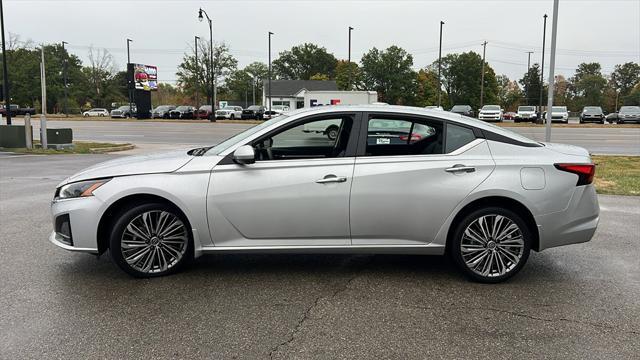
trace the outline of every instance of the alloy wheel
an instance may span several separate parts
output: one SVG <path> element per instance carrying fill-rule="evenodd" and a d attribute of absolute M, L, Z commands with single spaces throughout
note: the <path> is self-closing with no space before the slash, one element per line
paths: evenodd
<path fill-rule="evenodd" d="M 522 260 L 525 245 L 522 231 L 518 225 L 506 216 L 495 214 L 489 214 L 480 217 L 471 222 L 464 230 L 460 244 L 462 258 L 466 266 L 475 274 L 485 277 L 497 277 L 505 275 L 514 269 Z"/>
<path fill-rule="evenodd" d="M 134 217 L 127 225 L 122 234 L 120 245 L 122 257 L 130 267 L 140 272 L 150 274 L 164 272 L 175 266 L 184 257 L 187 250 L 189 237 L 186 226 L 180 218 L 171 212 L 160 210 L 151 210 Z"/>

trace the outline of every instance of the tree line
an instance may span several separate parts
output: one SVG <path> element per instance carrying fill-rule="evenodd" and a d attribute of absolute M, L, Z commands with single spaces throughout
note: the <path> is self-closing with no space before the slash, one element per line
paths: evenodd
<path fill-rule="evenodd" d="M 467 104 L 477 109 L 480 105 L 481 74 L 483 61 L 479 54 L 472 51 L 445 55 L 441 62 L 441 87 L 438 89 L 438 60 L 423 68 L 415 69 L 412 55 L 398 46 L 381 49 L 373 48 L 364 54 L 359 63 L 338 59 L 323 47 L 310 43 L 304 43 L 282 52 L 272 61 L 272 79 L 335 80 L 340 90 L 372 90 L 378 92 L 379 101 L 394 104 L 416 106 L 436 105 L 440 95 L 445 110 L 456 104 Z M 257 104 L 261 102 L 264 83 L 268 73 L 268 65 L 257 61 L 240 69 L 226 42 L 214 44 L 213 63 L 209 57 L 209 44 L 203 41 L 199 46 L 197 63 L 194 48 L 184 54 L 177 71 L 175 84 L 161 83 L 158 91 L 151 94 L 154 105 L 169 103 L 177 105 L 210 103 L 214 91 L 209 79 L 213 76 L 218 100 L 230 100 L 252 104 L 254 92 Z M 128 96 L 125 69 L 117 69 L 110 53 L 103 49 L 90 48 L 87 62 L 83 63 L 77 55 L 69 53 L 61 44 L 43 45 L 47 80 L 47 109 L 50 114 L 64 111 L 63 71 L 66 66 L 67 77 L 68 109 L 72 114 L 91 107 L 109 107 L 113 103 L 126 103 Z M 555 82 L 554 103 L 576 111 L 587 105 L 601 106 L 607 111 L 612 111 L 622 105 L 640 105 L 640 63 L 630 62 L 617 65 L 611 74 L 604 75 L 600 63 L 581 63 L 572 77 L 556 76 Z M 486 61 L 484 67 L 484 104 L 498 104 L 508 110 L 514 110 L 519 105 L 539 105 L 542 87 L 542 101 L 546 105 L 547 85 L 541 81 L 540 66 L 534 63 L 519 79 L 510 79 L 506 76 L 497 74 Z M 10 92 L 13 103 L 40 109 L 40 48 L 35 49 L 30 42 L 21 42 L 14 39 L 6 53 L 10 72 Z"/>

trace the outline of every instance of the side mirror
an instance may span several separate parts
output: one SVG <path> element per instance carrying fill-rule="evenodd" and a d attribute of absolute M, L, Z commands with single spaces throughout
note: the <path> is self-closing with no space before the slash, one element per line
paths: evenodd
<path fill-rule="evenodd" d="M 236 149 L 233 154 L 233 160 L 240 164 L 251 164 L 255 163 L 255 153 L 253 147 L 249 145 L 243 145 Z"/>

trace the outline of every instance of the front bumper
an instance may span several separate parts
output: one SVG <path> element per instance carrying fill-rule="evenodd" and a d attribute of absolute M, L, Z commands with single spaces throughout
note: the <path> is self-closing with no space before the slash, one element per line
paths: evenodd
<path fill-rule="evenodd" d="M 50 234 L 49 239 L 52 243 L 66 250 L 73 251 L 91 253 L 98 253 L 97 232 L 100 216 L 104 202 L 95 196 L 54 201 L 51 204 L 52 222 L 56 230 L 56 219 L 61 216 L 68 216 L 69 220 L 70 233 L 72 234 L 72 242 L 65 241 L 63 234 L 57 233 L 55 230 Z"/>
<path fill-rule="evenodd" d="M 498 121 L 502 119 L 502 117 L 498 114 L 480 114 L 479 116 L 479 120 L 483 120 Z"/>
<path fill-rule="evenodd" d="M 215 118 L 218 119 L 230 119 L 231 115 L 232 114 L 219 114 L 217 112 Z"/>
<path fill-rule="evenodd" d="M 591 240 L 597 228 L 599 220 L 599 206 L 594 184 L 576 187 L 567 207 L 561 211 L 543 215 L 536 216 L 535 220 L 538 225 L 540 239 L 539 250 L 572 244 L 587 242 Z"/>

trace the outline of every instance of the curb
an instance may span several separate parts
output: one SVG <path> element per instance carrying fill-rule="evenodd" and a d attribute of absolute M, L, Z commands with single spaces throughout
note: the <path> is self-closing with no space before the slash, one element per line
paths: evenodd
<path fill-rule="evenodd" d="M 131 150 L 135 148 L 135 145 L 131 144 L 127 144 L 125 145 L 115 146 L 111 147 L 95 148 L 91 148 L 88 150 L 92 153 L 98 154 L 123 151 Z"/>

